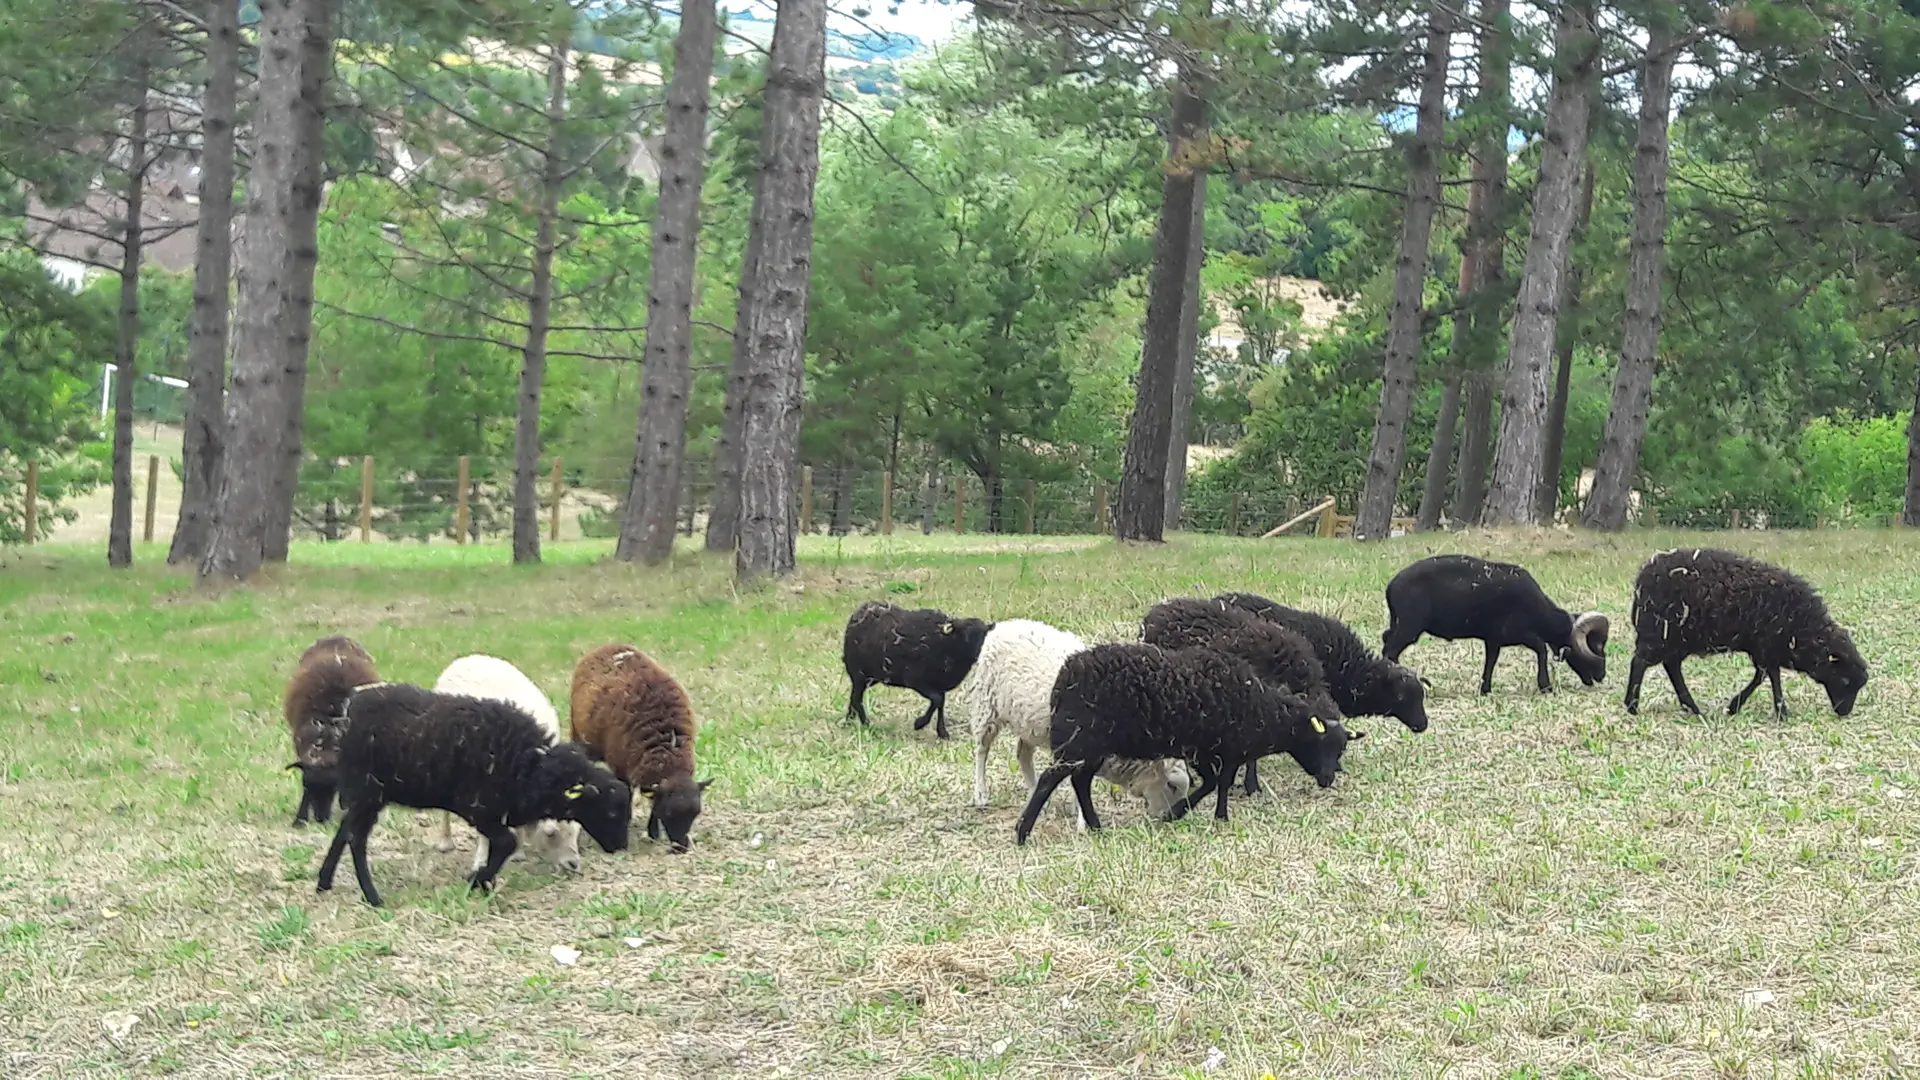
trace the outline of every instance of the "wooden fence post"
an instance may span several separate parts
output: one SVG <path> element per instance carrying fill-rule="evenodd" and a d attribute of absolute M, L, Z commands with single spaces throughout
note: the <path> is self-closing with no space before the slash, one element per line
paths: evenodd
<path fill-rule="evenodd" d="M 469 511 L 468 492 L 470 481 L 470 456 L 462 455 L 458 460 L 458 485 L 456 509 L 456 543 L 464 545 L 467 541 L 469 528 Z"/>
<path fill-rule="evenodd" d="M 24 540 L 27 545 L 33 545 L 37 539 L 37 514 L 39 471 L 39 461 L 30 459 L 27 464 L 24 511 Z"/>
<path fill-rule="evenodd" d="M 1646 519 L 1648 528 L 1658 528 L 1658 518 L 1657 507 L 1650 505 L 1646 507 Z"/>
<path fill-rule="evenodd" d="M 1036 493 L 1037 485 L 1035 480 L 1029 479 L 1027 483 L 1026 492 L 1027 511 L 1026 532 L 1033 535 L 1036 531 Z"/>
<path fill-rule="evenodd" d="M 954 479 L 954 526 L 956 534 L 965 532 L 964 505 L 965 481 L 964 474 L 956 473 Z"/>
<path fill-rule="evenodd" d="M 149 543 L 154 541 L 157 496 L 158 456 L 150 454 L 145 497 L 143 533 L 143 541 Z"/>
<path fill-rule="evenodd" d="M 1336 512 L 1337 506 L 1334 495 L 1330 493 L 1326 498 L 1326 504 L 1321 514 L 1317 532 L 1318 536 L 1324 538 L 1333 538 L 1336 533 Z"/>
<path fill-rule="evenodd" d="M 550 487 L 552 500 L 550 515 L 550 542 L 558 542 L 559 538 L 561 502 L 563 493 L 563 458 L 556 454 L 552 468 Z"/>
<path fill-rule="evenodd" d="M 813 470 L 811 466 L 803 466 L 801 472 L 801 481 L 799 530 L 802 535 L 810 534 L 811 530 L 813 495 Z"/>
<path fill-rule="evenodd" d="M 1231 498 L 1228 521 L 1228 534 L 1234 536 L 1238 535 L 1242 498 L 1242 493 L 1235 492 Z"/>
<path fill-rule="evenodd" d="M 363 543 L 370 543 L 374 481 L 374 459 L 370 454 L 362 458 L 361 493 L 359 520 L 360 538 Z"/>
<path fill-rule="evenodd" d="M 1741 512 L 1737 507 L 1730 512 L 1730 529 L 1737 530 L 1741 528 Z"/>
<path fill-rule="evenodd" d="M 883 472 L 883 488 L 881 496 L 881 508 L 880 531 L 882 535 L 891 535 L 893 531 L 893 490 L 894 474 L 891 470 Z"/>
<path fill-rule="evenodd" d="M 696 510 L 695 502 L 696 498 L 693 471 L 685 466 L 683 461 L 683 469 L 686 475 L 685 482 L 683 531 L 685 536 L 692 537 L 694 533 L 695 514 Z"/>
<path fill-rule="evenodd" d="M 1107 508 L 1108 498 L 1106 484 L 1097 484 L 1095 490 L 1094 513 L 1094 524 L 1096 534 L 1104 534 L 1107 530 Z"/>

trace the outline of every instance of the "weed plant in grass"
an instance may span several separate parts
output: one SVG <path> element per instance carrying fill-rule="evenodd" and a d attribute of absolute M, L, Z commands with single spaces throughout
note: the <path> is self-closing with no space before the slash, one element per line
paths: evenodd
<path fill-rule="evenodd" d="M 1895 1076 L 1920 1058 L 1919 742 L 1913 717 L 1920 541 L 1899 532 L 1809 534 L 1466 535 L 1374 543 L 1179 538 L 1164 547 L 1120 548 L 1099 538 L 808 538 L 797 581 L 738 596 L 728 562 L 686 552 L 661 571 L 604 564 L 605 543 L 548 546 L 546 567 L 511 568 L 502 547 L 313 546 L 256 587 L 203 598 L 147 548 L 132 572 L 109 573 L 93 549 L 35 548 L 0 560 L 0 1076 L 1163 1077 L 1223 1077 Z M 1608 683 L 1539 696 L 1524 653 L 1500 665 L 1492 697 L 1476 697 L 1479 645 L 1425 641 L 1406 657 L 1433 680 L 1428 734 L 1374 719 L 1334 790 L 1285 772 L 1221 826 L 1205 813 L 1165 826 L 1105 791 L 1110 830 L 1090 838 L 1049 814 L 1026 849 L 1011 843 L 1022 801 L 1011 749 L 996 754 L 993 807 L 974 810 L 963 686 L 949 743 L 913 737 L 914 695 L 876 689 L 872 729 L 844 722 L 839 632 L 858 601 L 879 596 L 988 618 L 1037 617 L 1099 640 L 1131 640 L 1152 601 L 1242 589 L 1341 616 L 1377 643 L 1392 572 L 1437 549 L 1523 562 L 1560 603 L 1625 619 L 1634 571 L 1658 547 L 1709 541 L 1786 564 L 1819 585 L 1875 674 L 1851 719 L 1835 719 L 1806 679 L 1789 674 L 1794 716 L 1686 717 L 1654 681 L 1638 718 L 1618 704 L 1630 633 L 1616 634 Z M 453 657 L 480 650 L 512 661 L 561 702 L 576 658 L 604 641 L 631 640 L 674 672 L 700 710 L 699 761 L 715 776 L 691 856 L 644 843 L 616 857 L 590 851 L 578 877 L 516 859 L 491 898 L 468 894 L 465 852 L 434 852 L 426 814 L 389 813 L 372 837 L 389 909 L 312 889 L 329 831 L 289 828 L 297 791 L 277 702 L 294 657 L 325 633 L 348 633 L 371 649 L 384 677 L 426 683 Z M 1724 701 L 1747 678 L 1746 660 L 1731 656 L 1688 665 L 1699 698 Z"/>

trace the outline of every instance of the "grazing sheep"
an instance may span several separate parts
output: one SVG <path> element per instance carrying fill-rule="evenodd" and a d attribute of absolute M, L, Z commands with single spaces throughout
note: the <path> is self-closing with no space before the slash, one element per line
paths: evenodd
<path fill-rule="evenodd" d="M 1025 842 L 1047 800 L 1063 780 L 1071 776 L 1082 816 L 1090 829 L 1100 827 L 1091 800 L 1091 781 L 1109 758 L 1182 757 L 1199 773 L 1202 783 L 1175 812 L 1193 807 L 1219 786 L 1215 817 L 1228 818 L 1227 789 L 1241 764 L 1267 754 L 1288 753 L 1324 788 L 1332 786 L 1350 738 L 1339 720 L 1318 716 L 1306 698 L 1259 680 L 1245 662 L 1207 649 L 1168 650 L 1146 644 L 1109 644 L 1075 654 L 1064 662 L 1054 688 L 1050 739 L 1055 762 L 1040 776 L 1015 832 L 1018 844 Z"/>
<path fill-rule="evenodd" d="M 1149 610 L 1142 623 L 1142 640 L 1168 649 L 1206 648 L 1245 660 L 1261 680 L 1306 696 L 1318 714 L 1329 720 L 1343 716 L 1328 692 L 1324 670 L 1310 642 L 1296 632 L 1218 599 L 1176 598 L 1161 602 Z M 1256 758 L 1246 763 L 1244 789 L 1249 795 L 1260 792 Z"/>
<path fill-rule="evenodd" d="M 571 681 L 570 732 L 595 757 L 606 762 L 616 775 L 651 798 L 647 836 L 657 840 L 664 830 L 674 854 L 689 851 L 691 826 L 702 810 L 702 794 L 712 780 L 695 781 L 694 745 L 696 726 L 691 704 L 683 689 L 663 668 L 633 646 L 615 643 L 600 647 L 578 662 Z"/>
<path fill-rule="evenodd" d="M 1408 668 L 1375 655 L 1347 625 L 1331 617 L 1282 605 L 1264 597 L 1246 593 L 1227 593 L 1215 598 L 1296 632 L 1312 645 L 1324 671 L 1329 692 L 1345 718 L 1364 716 L 1393 716 L 1414 733 L 1424 732 L 1429 725 L 1424 705 L 1424 680 Z"/>
<path fill-rule="evenodd" d="M 1003 731 L 1015 738 L 1017 759 L 1029 796 L 1037 780 L 1033 762 L 1035 748 L 1049 745 L 1052 714 L 1051 695 L 1059 670 L 1067 657 L 1087 648 L 1079 636 L 1036 621 L 1017 619 L 998 623 L 987 634 L 975 667 L 970 695 L 974 716 L 974 806 L 984 808 L 988 805 L 987 762 L 992 744 Z M 1097 774 L 1143 798 L 1151 814 L 1165 817 L 1188 792 L 1190 781 L 1185 763 L 1177 759 L 1142 761 L 1115 758 L 1108 761 Z"/>
<path fill-rule="evenodd" d="M 551 743 L 559 740 L 559 719 L 549 699 L 526 675 L 508 661 L 477 653 L 454 660 L 440 675 L 432 689 L 437 693 L 501 701 L 519 707 L 549 732 Z M 577 873 L 582 865 L 578 847 L 579 823 L 547 819 L 516 830 L 521 849 L 536 852 L 559 869 Z M 445 852 L 454 850 L 450 812 L 441 813 L 435 837 L 435 849 Z M 484 835 L 478 839 L 471 869 L 479 870 L 488 859 L 488 843 Z"/>
<path fill-rule="evenodd" d="M 866 601 L 851 614 L 843 637 L 843 663 L 852 688 L 845 717 L 871 723 L 863 702 L 867 687 L 878 684 L 914 690 L 928 700 L 927 709 L 915 720 L 913 730 L 921 730 L 937 713 L 936 736 L 946 739 L 945 697 L 967 677 L 993 624 L 971 618 L 952 618 L 938 609 L 909 610 L 881 601 Z"/>
<path fill-rule="evenodd" d="M 382 902 L 371 878 L 366 857 L 366 841 L 383 808 L 389 804 L 454 812 L 487 838 L 489 859 L 467 879 L 475 890 L 487 889 L 517 845 L 513 829 L 544 819 L 576 820 L 607 852 L 626 847 L 633 800 L 629 788 L 575 743 L 554 744 L 541 724 L 516 706 L 504 702 L 439 694 L 412 685 L 388 683 L 361 689 L 350 698 L 339 754 L 339 788 L 344 816 L 317 876 L 318 891 L 330 891 L 341 852 L 351 845 L 355 872 L 366 902 L 377 907 Z"/>
<path fill-rule="evenodd" d="M 299 828 L 310 820 L 323 824 L 331 819 L 331 806 L 338 781 L 336 769 L 347 700 L 356 688 L 379 682 L 372 657 L 356 642 L 342 635 L 321 638 L 302 653 L 286 689 L 283 702 L 284 718 L 291 732 L 296 760 L 285 767 L 302 773 L 302 795 L 293 824 Z"/>
<path fill-rule="evenodd" d="M 1576 615 L 1555 605 L 1525 568 L 1513 564 L 1489 561 L 1466 555 L 1451 554 L 1428 557 L 1403 568 L 1385 589 L 1391 624 L 1383 635 L 1383 656 L 1393 662 L 1424 633 L 1446 640 L 1481 639 L 1486 650 L 1479 693 L 1490 694 L 1497 657 L 1505 646 L 1527 647 L 1537 655 L 1537 688 L 1543 693 L 1552 692 L 1548 652 L 1565 661 L 1588 687 L 1604 681 L 1608 619 L 1597 611 Z"/>
<path fill-rule="evenodd" d="M 1689 657 L 1728 652 L 1746 652 L 1755 667 L 1751 681 L 1728 702 L 1728 715 L 1737 713 L 1765 677 L 1769 681 L 1776 718 L 1787 715 L 1780 670 L 1785 667 L 1805 673 L 1824 686 L 1836 715 L 1848 716 L 1869 674 L 1848 632 L 1833 621 L 1823 600 L 1809 583 L 1783 568 L 1728 551 L 1696 548 L 1661 552 L 1648 561 L 1637 576 L 1632 610 L 1636 639 L 1625 698 L 1628 713 L 1638 712 L 1642 679 L 1650 665 L 1664 666 L 1681 706 L 1698 716 L 1701 712 L 1682 679 L 1682 662 Z"/>

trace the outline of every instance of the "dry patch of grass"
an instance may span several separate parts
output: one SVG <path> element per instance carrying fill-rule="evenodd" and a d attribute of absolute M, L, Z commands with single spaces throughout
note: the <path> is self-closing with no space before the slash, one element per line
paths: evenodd
<path fill-rule="evenodd" d="M 1895 532 L 1710 537 L 1793 566 L 1821 585 L 1875 671 L 1852 719 L 1833 718 L 1817 685 L 1789 676 L 1790 720 L 1682 716 L 1656 674 L 1640 718 L 1619 709 L 1632 572 L 1655 547 L 1710 538 L 1541 532 L 1352 543 L 1183 539 L 1162 549 L 1121 549 L 1091 538 L 877 537 L 808 540 L 797 583 L 738 596 L 723 565 L 688 552 L 662 572 L 597 564 L 605 545 L 561 545 L 539 571 L 507 568 L 501 548 L 306 547 L 266 585 L 207 599 L 152 564 L 110 575 L 90 550 L 10 556 L 0 577 L 0 968 L 0 1076 L 1143 1077 L 1893 1076 L 1920 1055 L 1912 958 L 1920 949 L 1920 746 L 1912 727 L 1920 542 Z M 1108 832 L 1087 838 L 1050 814 L 1025 849 L 1010 840 L 1021 801 L 1010 748 L 996 748 L 991 810 L 974 811 L 964 703 L 950 743 L 907 730 L 918 699 L 879 690 L 872 730 L 845 725 L 837 643 L 847 610 L 871 595 L 991 617 L 1035 616 L 1101 639 L 1132 637 L 1143 608 L 1161 596 L 1242 588 L 1338 613 L 1377 641 L 1385 580 L 1408 560 L 1441 546 L 1523 559 L 1562 604 L 1607 610 L 1617 622 L 1609 684 L 1589 692 L 1560 667 L 1554 696 L 1533 693 L 1530 655 L 1509 654 L 1490 698 L 1477 697 L 1478 644 L 1421 641 L 1405 657 L 1434 682 L 1427 735 L 1371 720 L 1339 786 L 1324 792 L 1276 761 L 1266 795 L 1236 803 L 1233 820 L 1157 824 L 1107 790 Z M 472 897 L 461 883 L 468 853 L 433 852 L 424 815 L 392 810 L 372 838 L 374 872 L 391 906 L 368 910 L 348 880 L 326 897 L 311 886 L 328 831 L 297 831 L 278 696 L 292 658 L 316 635 L 339 630 L 362 639 L 388 677 L 428 683 L 453 656 L 483 650 L 514 660 L 562 705 L 573 659 L 608 639 L 639 643 L 678 674 L 702 713 L 701 770 L 717 776 L 690 855 L 592 852 L 576 878 L 515 861 L 493 897 Z M 1700 700 L 1725 700 L 1745 679 L 1744 659 L 1689 664 Z"/>

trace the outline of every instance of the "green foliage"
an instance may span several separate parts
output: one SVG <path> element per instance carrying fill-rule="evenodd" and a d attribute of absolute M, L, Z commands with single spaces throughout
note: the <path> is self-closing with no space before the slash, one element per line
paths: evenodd
<path fill-rule="evenodd" d="M 33 257 L 16 251 L 0 251 L 0 544 L 17 544 L 24 539 L 26 462 L 39 461 L 38 498 L 43 535 L 50 520 L 71 521 L 74 513 L 62 504 L 98 485 L 105 475 L 99 459 L 80 455 L 80 449 L 96 443 L 94 381 L 98 366 L 111 358 L 112 313 L 91 296 L 75 296 L 51 278 Z"/>
<path fill-rule="evenodd" d="M 1822 512 L 1835 519 L 1863 518 L 1873 523 L 1900 513 L 1904 497 L 1908 454 L 1907 431 L 1911 413 L 1854 419 L 1844 414 L 1816 418 L 1802 431 L 1798 454 L 1813 504 Z"/>

